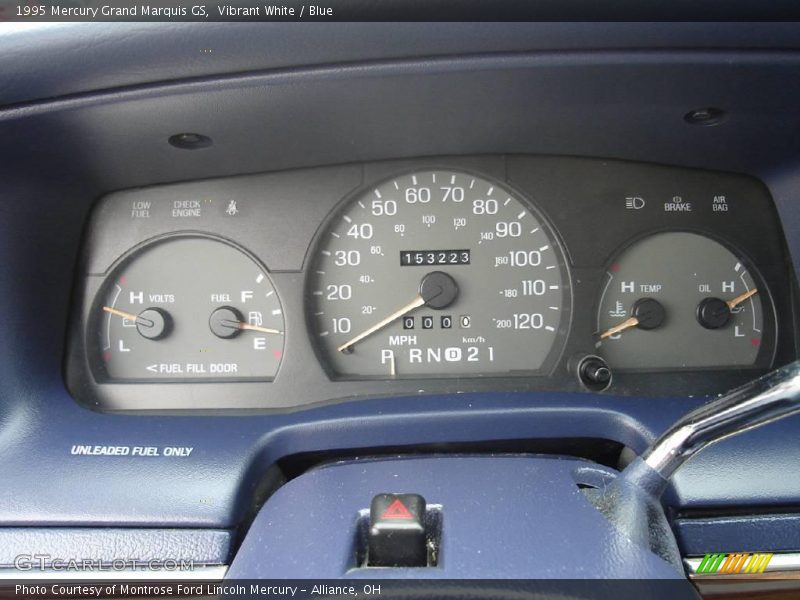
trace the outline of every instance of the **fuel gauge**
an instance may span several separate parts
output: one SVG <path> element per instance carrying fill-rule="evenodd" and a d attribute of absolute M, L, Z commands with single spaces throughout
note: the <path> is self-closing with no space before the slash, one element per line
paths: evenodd
<path fill-rule="evenodd" d="M 600 297 L 597 319 L 596 350 L 614 369 L 664 369 L 707 368 L 757 365 L 772 354 L 768 347 L 774 339 L 774 321 L 766 316 L 770 306 L 769 293 L 740 258 L 721 244 L 705 236 L 687 232 L 666 232 L 653 235 L 634 243 L 612 262 Z"/>
<path fill-rule="evenodd" d="M 282 358 L 284 321 L 281 305 L 266 270 L 242 250 L 218 239 L 195 235 L 164 238 L 137 251 L 114 270 L 102 288 L 93 308 L 87 338 L 93 372 L 98 381 L 270 380 L 274 377 Z"/>

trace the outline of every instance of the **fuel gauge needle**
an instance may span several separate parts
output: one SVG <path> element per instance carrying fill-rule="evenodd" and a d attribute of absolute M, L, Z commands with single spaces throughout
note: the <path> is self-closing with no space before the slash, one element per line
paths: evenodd
<path fill-rule="evenodd" d="M 279 330 L 252 325 L 244 322 L 238 322 L 238 329 L 243 330 L 248 330 L 272 334 L 283 335 L 283 332 Z"/>
<path fill-rule="evenodd" d="M 757 293 L 759 289 L 755 288 L 746 292 L 730 300 L 726 301 L 726 303 L 729 309 L 732 310 L 737 306 L 753 296 Z"/>
<path fill-rule="evenodd" d="M 600 335 L 600 339 L 602 340 L 622 332 L 630 328 L 637 327 L 639 324 L 639 319 L 636 317 L 631 317 L 617 325 L 610 328 L 604 332 Z"/>

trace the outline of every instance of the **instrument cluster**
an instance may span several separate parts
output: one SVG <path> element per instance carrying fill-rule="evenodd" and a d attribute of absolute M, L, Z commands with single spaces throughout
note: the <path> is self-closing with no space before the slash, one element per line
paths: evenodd
<path fill-rule="evenodd" d="M 452 392 L 550 390 L 651 396 L 718 393 L 793 357 L 794 309 L 791 299 L 793 280 L 777 214 L 765 186 L 748 177 L 635 163 L 556 157 L 488 156 L 412 160 L 329 167 L 122 191 L 103 198 L 94 209 L 87 233 L 67 363 L 67 379 L 74 396 L 89 406 L 112 410 L 282 409 L 346 398 Z"/>

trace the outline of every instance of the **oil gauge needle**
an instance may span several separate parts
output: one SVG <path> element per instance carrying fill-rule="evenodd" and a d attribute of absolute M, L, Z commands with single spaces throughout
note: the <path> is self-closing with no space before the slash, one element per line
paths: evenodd
<path fill-rule="evenodd" d="M 614 335 L 622 332 L 630 328 L 635 327 L 639 325 L 639 320 L 635 317 L 631 317 L 617 325 L 610 328 L 604 332 L 600 336 L 600 340 L 605 339 Z"/>
<path fill-rule="evenodd" d="M 731 310 L 757 293 L 759 289 L 755 288 L 746 292 L 730 300 L 726 301 L 727 306 Z"/>
<path fill-rule="evenodd" d="M 337 348 L 338 352 L 347 352 L 357 343 L 376 332 L 382 329 L 413 310 L 425 304 L 426 300 L 421 295 L 417 295 L 413 300 L 371 327 Z"/>

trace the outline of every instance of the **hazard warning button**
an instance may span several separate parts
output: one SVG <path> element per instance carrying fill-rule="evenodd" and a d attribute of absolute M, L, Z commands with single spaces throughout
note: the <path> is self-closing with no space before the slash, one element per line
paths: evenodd
<path fill-rule="evenodd" d="M 426 500 L 418 494 L 379 494 L 373 498 L 370 509 L 369 547 L 368 560 L 369 566 L 399 567 L 427 567 L 427 552 L 425 522 Z"/>

